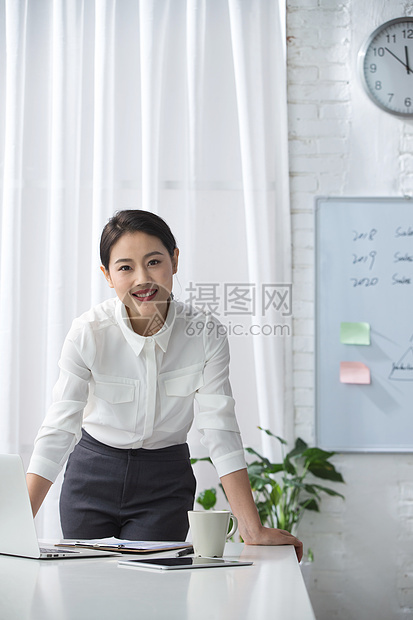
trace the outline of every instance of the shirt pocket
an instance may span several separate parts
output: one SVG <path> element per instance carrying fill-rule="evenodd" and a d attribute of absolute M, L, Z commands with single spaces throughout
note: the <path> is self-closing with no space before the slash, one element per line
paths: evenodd
<path fill-rule="evenodd" d="M 111 383 L 96 382 L 94 391 L 95 395 L 111 404 L 119 404 L 133 401 L 135 396 L 135 386 Z"/>
<path fill-rule="evenodd" d="M 139 388 L 139 381 L 131 379 L 124 379 L 120 381 L 115 378 L 109 377 L 104 379 L 96 377 L 93 391 L 98 415 L 99 422 L 110 427 L 130 432 L 135 432 L 137 423 Z"/>
<path fill-rule="evenodd" d="M 181 429 L 185 426 L 192 424 L 194 396 L 196 391 L 203 386 L 204 382 L 203 375 L 203 365 L 196 365 L 190 367 L 166 373 L 159 376 L 159 383 L 161 399 L 161 423 L 160 430 L 171 432 Z"/>
<path fill-rule="evenodd" d="M 186 397 L 193 393 L 203 385 L 203 376 L 202 371 L 198 371 L 198 372 L 187 375 L 165 380 L 165 391 L 168 396 L 175 396 Z"/>

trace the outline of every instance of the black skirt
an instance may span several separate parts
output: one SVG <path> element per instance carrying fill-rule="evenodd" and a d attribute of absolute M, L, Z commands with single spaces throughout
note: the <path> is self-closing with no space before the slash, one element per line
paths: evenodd
<path fill-rule="evenodd" d="M 193 509 L 196 481 L 191 467 L 188 444 L 182 444 L 156 450 L 140 449 L 119 449 L 108 446 L 96 440 L 83 430 L 81 439 L 70 456 L 67 465 L 60 498 L 60 517 L 64 538 L 84 539 L 110 537 L 133 540 L 185 541 L 188 530 L 187 511 Z"/>

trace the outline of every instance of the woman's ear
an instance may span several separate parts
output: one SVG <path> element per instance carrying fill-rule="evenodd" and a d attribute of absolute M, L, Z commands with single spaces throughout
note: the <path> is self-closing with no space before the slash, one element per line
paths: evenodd
<path fill-rule="evenodd" d="M 110 288 L 114 288 L 109 272 L 109 270 L 108 272 L 102 264 L 100 268 L 106 279 Z"/>
<path fill-rule="evenodd" d="M 177 248 L 175 248 L 174 253 L 172 258 L 173 274 L 177 273 L 178 265 L 179 249 Z"/>

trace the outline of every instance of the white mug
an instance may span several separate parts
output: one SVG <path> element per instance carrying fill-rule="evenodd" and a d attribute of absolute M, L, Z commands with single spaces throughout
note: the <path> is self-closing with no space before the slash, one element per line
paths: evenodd
<path fill-rule="evenodd" d="M 188 511 L 188 515 L 195 556 L 208 557 L 222 557 L 226 541 L 236 532 L 238 525 L 237 518 L 229 511 L 224 510 L 220 511 L 214 511 Z M 228 529 L 230 518 L 233 520 L 233 526 L 228 533 Z"/>

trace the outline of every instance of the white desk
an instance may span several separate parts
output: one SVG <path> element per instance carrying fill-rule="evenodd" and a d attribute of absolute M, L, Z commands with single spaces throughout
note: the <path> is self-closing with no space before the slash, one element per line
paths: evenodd
<path fill-rule="evenodd" d="M 41 561 L 0 556 L 0 619 L 5 620 L 216 620 L 265 620 L 269 619 L 292 620 L 316 620 L 314 615 L 295 555 L 293 547 L 265 547 L 245 546 L 239 543 L 227 543 L 225 557 L 253 560 L 254 566 L 232 568 L 194 569 L 166 573 L 118 567 L 116 558 Z"/>

